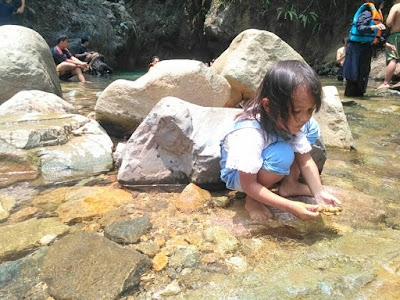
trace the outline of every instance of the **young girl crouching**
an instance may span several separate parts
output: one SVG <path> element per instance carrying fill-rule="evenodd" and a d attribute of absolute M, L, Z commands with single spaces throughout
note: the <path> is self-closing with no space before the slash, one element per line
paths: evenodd
<path fill-rule="evenodd" d="M 232 129 L 224 138 L 221 143 L 221 178 L 229 189 L 246 192 L 246 202 L 245 207 L 251 218 L 260 221 L 265 221 L 273 216 L 265 204 L 291 213 L 301 219 L 310 219 L 320 215 L 316 211 L 317 205 L 312 205 L 286 199 L 285 196 L 294 195 L 312 195 L 318 204 L 340 204 L 339 200 L 323 189 L 317 167 L 310 154 L 311 146 L 303 129 L 307 127 L 314 110 L 318 111 L 321 106 L 321 97 L 322 89 L 321 84 L 315 72 L 306 64 L 299 61 L 289 60 L 280 62 L 269 69 L 253 98 L 246 105 L 242 113 L 238 115 Z M 291 185 L 286 183 L 278 192 L 280 195 L 273 193 L 270 189 L 273 185 L 281 181 L 285 175 L 289 175 L 293 161 L 302 174 L 307 186 L 299 183 Z"/>

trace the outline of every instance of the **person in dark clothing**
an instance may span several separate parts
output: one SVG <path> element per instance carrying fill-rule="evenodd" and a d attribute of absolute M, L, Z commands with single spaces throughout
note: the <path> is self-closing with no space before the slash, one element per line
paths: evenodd
<path fill-rule="evenodd" d="M 21 0 L 21 6 L 18 8 L 11 3 L 11 0 L 6 0 L 2 1 L 0 0 L 0 26 L 5 25 L 12 24 L 12 18 L 13 14 L 21 14 L 24 12 L 25 6 L 25 0 Z"/>
<path fill-rule="evenodd" d="M 82 61 L 87 62 L 89 66 L 90 69 L 94 63 L 99 59 L 99 53 L 92 51 L 90 51 L 87 49 L 89 45 L 89 40 L 86 36 L 81 39 L 81 44 L 79 45 L 75 54 L 75 57 Z"/>
<path fill-rule="evenodd" d="M 88 70 L 88 65 L 86 62 L 82 62 L 78 59 L 74 57 L 68 49 L 68 37 L 62 34 L 57 40 L 57 45 L 51 49 L 52 54 L 56 65 L 56 70 L 58 75 L 60 79 L 64 80 L 68 79 L 73 76 L 76 75 L 79 81 L 84 83 L 86 81 L 84 76 L 82 72 Z"/>
<path fill-rule="evenodd" d="M 385 25 L 383 23 L 383 16 L 381 10 L 384 4 L 384 0 L 371 0 L 367 3 L 365 3 L 359 8 L 354 16 L 352 26 L 350 32 L 350 39 L 347 46 L 346 53 L 346 58 L 343 67 L 343 77 L 346 78 L 346 83 L 345 96 L 356 97 L 363 96 L 367 87 L 370 70 L 370 66 L 372 54 L 372 49 L 374 45 L 383 45 L 390 51 L 395 51 L 396 49 L 393 45 L 389 44 L 382 36 L 382 31 L 386 29 Z"/>

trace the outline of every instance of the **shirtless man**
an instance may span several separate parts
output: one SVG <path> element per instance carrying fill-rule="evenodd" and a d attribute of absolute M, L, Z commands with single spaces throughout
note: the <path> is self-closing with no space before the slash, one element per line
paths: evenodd
<path fill-rule="evenodd" d="M 390 53 L 386 48 L 385 52 L 386 56 L 386 61 L 387 67 L 386 65 L 385 79 L 383 83 L 377 88 L 380 89 L 389 88 L 390 86 L 391 79 L 393 75 L 396 68 L 397 63 L 400 62 L 400 58 L 398 50 L 400 47 L 400 0 L 396 0 L 396 3 L 392 7 L 387 18 L 386 23 L 387 27 L 390 27 L 390 35 L 388 39 L 388 42 L 396 47 L 396 51 Z"/>
<path fill-rule="evenodd" d="M 339 68 L 337 78 L 339 81 L 343 81 L 343 71 L 342 71 L 345 58 L 346 50 L 346 46 L 347 42 L 344 38 L 342 41 L 342 47 L 337 50 L 336 57 L 336 63 L 338 64 Z"/>

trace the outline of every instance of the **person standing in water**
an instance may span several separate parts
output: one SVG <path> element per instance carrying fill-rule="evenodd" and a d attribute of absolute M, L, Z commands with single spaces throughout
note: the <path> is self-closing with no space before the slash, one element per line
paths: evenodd
<path fill-rule="evenodd" d="M 352 26 L 350 32 L 350 37 L 346 51 L 346 58 L 343 67 L 343 76 L 346 80 L 345 96 L 356 97 L 363 96 L 366 91 L 370 70 L 370 66 L 372 54 L 372 49 L 374 45 L 384 45 L 391 53 L 397 49 L 382 37 L 382 31 L 386 28 L 383 22 L 383 16 L 381 10 L 384 5 L 384 0 L 370 0 L 369 2 L 365 3 L 359 8 L 354 16 Z"/>
<path fill-rule="evenodd" d="M 311 146 L 307 139 L 307 134 L 300 131 L 309 122 L 314 110 L 318 111 L 321 106 L 321 99 L 322 87 L 317 75 L 307 64 L 299 61 L 290 60 L 280 62 L 269 69 L 252 99 L 247 102 L 243 111 L 238 115 L 232 128 L 221 141 L 221 178 L 226 184 L 226 188 L 246 193 L 246 200 L 245 207 L 251 218 L 261 222 L 273 217 L 265 204 L 291 213 L 301 219 L 311 219 L 318 216 L 317 205 L 312 205 L 290 200 L 284 197 L 294 195 L 307 195 L 314 196 L 317 204 L 340 204 L 339 200 L 324 189 L 322 185 L 317 167 L 310 154 Z M 277 194 L 273 193 L 270 189 L 289 174 L 292 162 L 296 163 L 307 184 L 286 185 L 284 189 L 279 189 Z"/>

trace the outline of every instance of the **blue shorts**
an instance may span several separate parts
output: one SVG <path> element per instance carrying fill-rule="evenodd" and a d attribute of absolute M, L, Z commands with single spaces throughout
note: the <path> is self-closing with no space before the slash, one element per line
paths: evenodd
<path fill-rule="evenodd" d="M 288 175 L 290 171 L 290 168 L 294 160 L 294 154 L 293 150 L 291 146 L 288 142 L 284 141 L 277 141 L 277 142 L 270 144 L 267 148 L 263 150 L 261 155 L 263 159 L 263 163 L 261 169 L 265 170 L 272 173 L 279 175 Z M 243 192 L 240 182 L 239 171 L 235 169 L 224 168 L 226 161 L 227 157 L 227 153 L 222 147 L 221 152 L 221 179 L 226 183 L 226 187 L 230 189 Z"/>

